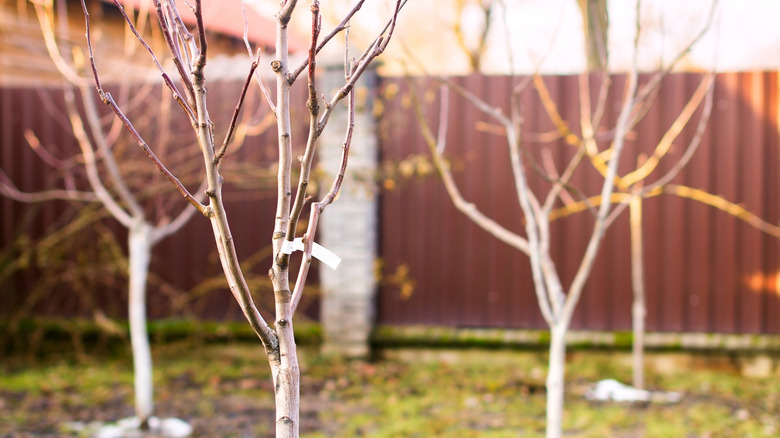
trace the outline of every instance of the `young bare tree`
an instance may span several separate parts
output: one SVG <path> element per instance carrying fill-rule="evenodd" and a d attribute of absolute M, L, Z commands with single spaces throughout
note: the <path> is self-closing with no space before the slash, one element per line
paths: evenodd
<path fill-rule="evenodd" d="M 128 231 L 127 241 L 129 254 L 127 270 L 129 282 L 128 311 L 134 371 L 135 413 L 144 425 L 153 413 L 152 359 L 146 326 L 146 288 L 152 249 L 158 242 L 182 228 L 193 215 L 192 210 L 158 200 L 154 213 L 148 214 L 148 193 L 134 193 L 131 187 L 137 183 L 139 176 L 154 181 L 154 175 L 128 168 L 117 160 L 122 148 L 117 138 L 120 124 L 114 123 L 106 126 L 99 111 L 88 80 L 78 73 L 78 65 L 71 53 L 66 2 L 59 0 L 56 9 L 53 1 L 33 3 L 48 54 L 65 82 L 62 92 L 68 124 L 81 152 L 75 157 L 64 160 L 58 159 L 43 146 L 31 130 L 26 133 L 27 142 L 53 171 L 61 174 L 63 188 L 34 193 L 25 193 L 17 189 L 8 177 L 0 178 L 0 193 L 22 202 L 40 202 L 55 199 L 97 202 Z M 146 105 L 150 114 L 158 114 L 162 120 L 166 120 L 165 99 L 161 99 L 161 106 Z M 162 123 L 158 126 L 161 140 L 170 146 L 170 127 Z M 153 96 L 154 87 L 147 87 L 138 94 L 142 96 Z M 128 100 L 128 84 L 124 85 L 121 93 L 123 102 Z M 48 111 L 55 112 L 54 104 L 50 101 Z M 134 101 L 136 106 L 144 102 Z"/>
<path fill-rule="evenodd" d="M 695 202 L 707 205 L 744 222 L 761 232 L 774 237 L 780 237 L 780 227 L 770 223 L 742 206 L 717 195 L 692 187 L 676 184 L 666 184 L 644 193 L 640 196 L 635 196 L 629 193 L 619 192 L 612 195 L 613 201 L 628 205 L 631 249 L 631 281 L 633 294 L 632 309 L 632 385 L 636 388 L 645 389 L 644 366 L 646 302 L 644 262 L 643 201 L 649 198 L 663 195 L 680 197 Z M 595 196 L 583 201 L 572 202 L 551 213 L 552 217 L 556 219 L 578 212 L 586 211 L 589 207 L 601 204 L 601 196 Z M 640 163 L 644 157 L 640 157 Z"/>
<path fill-rule="evenodd" d="M 594 265 L 605 231 L 634 198 L 641 197 L 669 183 L 690 160 L 700 143 L 712 108 L 713 75 L 705 75 L 701 83 L 657 144 L 651 156 L 628 173 L 623 173 L 627 162 L 636 163 L 637 158 L 624 157 L 626 137 L 641 120 L 654 100 L 662 80 L 683 56 L 683 51 L 668 67 L 644 80 L 640 79 L 636 52 L 631 70 L 626 76 L 620 108 L 614 125 L 608 127 L 605 112 L 611 77 L 603 71 L 594 107 L 590 74 L 581 74 L 579 83 L 580 121 L 564 121 L 542 78 L 537 75 L 518 81 L 512 97 L 509 115 L 486 100 L 443 78 L 438 133 L 427 123 L 418 98 L 416 106 L 423 134 L 436 167 L 456 208 L 484 230 L 529 257 L 534 288 L 540 311 L 551 332 L 547 381 L 547 438 L 559 438 L 562 433 L 566 336 L 575 310 Z M 448 93 L 454 91 L 464 102 L 469 103 L 498 125 L 506 140 L 509 161 L 514 179 L 514 192 L 521 211 L 525 234 L 516 233 L 486 215 L 474 204 L 463 197 L 456 183 L 446 152 Z M 583 165 L 593 168 L 604 178 L 597 195 L 599 203 L 583 202 L 593 218 L 592 228 L 575 274 L 570 284 L 565 287 L 551 254 L 551 223 L 561 202 L 591 197 L 586 188 L 575 186 L 571 178 Z M 550 147 L 541 147 L 541 158 L 526 146 L 528 133 L 524 132 L 524 114 L 519 97 L 533 86 L 549 118 L 555 127 L 555 140 L 560 140 L 574 149 L 560 169 L 544 157 Z M 665 173 L 659 174 L 659 162 L 692 119 L 697 110 L 701 112 L 690 142 Z M 638 46 L 640 31 L 640 7 L 637 1 L 635 47 Z M 542 188 L 529 182 L 536 174 L 547 183 Z M 708 29 L 708 24 L 691 43 L 692 46 Z M 615 202 L 617 192 L 627 195 Z M 578 122 L 579 132 L 572 128 Z M 647 178 L 655 172 L 653 180 Z"/>
<path fill-rule="evenodd" d="M 236 121 L 242 108 L 242 103 L 260 61 L 259 53 L 255 56 L 244 87 L 223 141 L 217 144 L 214 125 L 208 111 L 205 68 L 208 58 L 208 45 L 200 0 L 188 5 L 195 16 L 197 25 L 192 33 L 183 23 L 176 2 L 168 0 L 155 0 L 154 4 L 159 25 L 171 59 L 176 67 L 175 82 L 163 68 L 161 60 L 137 31 L 119 2 L 115 2 L 140 43 L 148 52 L 175 100 L 190 122 L 195 142 L 202 156 L 206 183 L 205 202 L 195 195 L 155 156 L 155 145 L 144 139 L 109 92 L 103 87 L 93 53 L 88 8 L 82 0 L 90 62 L 98 94 L 103 102 L 109 106 L 159 171 L 163 173 L 189 203 L 209 220 L 229 288 L 264 347 L 272 373 L 276 405 L 276 436 L 297 438 L 299 429 L 299 391 L 300 373 L 293 330 L 293 316 L 302 296 L 312 257 L 322 250 L 314 243 L 319 215 L 338 195 L 348 161 L 354 118 L 354 86 L 376 57 L 382 53 L 390 42 L 403 1 L 397 0 L 391 17 L 375 39 L 357 58 L 351 58 L 345 47 L 344 82 L 330 98 L 323 98 L 317 85 L 317 56 L 340 33 L 347 33 L 350 21 L 365 2 L 360 0 L 331 32 L 321 36 L 320 3 L 316 0 L 311 1 L 311 39 L 307 58 L 297 67 L 290 65 L 288 25 L 299 3 L 295 0 L 283 1 L 276 16 L 276 50 L 270 66 L 276 78 L 276 94 L 274 102 L 260 80 L 261 89 L 276 118 L 278 151 L 277 202 L 273 235 L 273 263 L 268 273 L 274 288 L 275 312 L 271 326 L 256 306 L 239 263 L 235 242 L 224 205 L 222 189 L 225 181 L 220 171 L 222 162 L 228 152 Z M 317 141 L 336 107 L 342 100 L 346 100 L 349 114 L 340 168 L 329 191 L 318 201 L 311 204 L 307 228 L 302 237 L 296 237 L 301 216 L 311 196 L 308 189 Z M 300 167 L 295 197 L 292 190 L 293 146 L 291 112 L 296 103 L 291 101 L 290 88 L 305 71 L 308 85 L 308 132 L 303 155 L 298 158 Z M 289 282 L 291 255 L 296 248 L 302 250 L 303 256 L 295 284 Z"/>
<path fill-rule="evenodd" d="M 152 251 L 156 244 L 181 229 L 194 216 L 195 210 L 182 201 L 174 189 L 140 155 L 134 143 L 121 136 L 123 121 L 100 113 L 89 72 L 85 67 L 83 53 L 74 51 L 66 2 L 50 0 L 32 3 L 47 53 L 63 80 L 62 90 L 40 92 L 45 110 L 53 116 L 63 111 L 67 128 L 76 140 L 79 152 L 68 158 L 57 157 L 73 152 L 62 145 L 51 147 L 40 142 L 35 132 L 27 130 L 25 137 L 30 147 L 57 178 L 58 188 L 31 193 L 18 189 L 12 179 L 0 168 L 0 194 L 21 202 L 43 202 L 55 199 L 98 204 L 101 208 L 89 208 L 76 218 L 68 233 L 60 233 L 48 239 L 44 246 L 63 240 L 62 235 L 70 237 L 81 229 L 109 215 L 127 230 L 127 244 L 128 312 L 134 372 L 135 415 L 144 426 L 153 413 L 152 357 L 147 331 L 147 314 L 146 297 Z M 137 124 L 142 131 L 154 134 L 161 155 L 180 170 L 180 177 L 188 184 L 201 184 L 200 193 L 207 187 L 200 172 L 194 172 L 200 161 L 197 151 L 184 150 L 177 126 L 181 124 L 171 112 L 172 99 L 164 86 L 132 77 L 123 77 L 117 82 L 117 98 L 125 107 L 145 116 Z M 263 131 L 256 111 L 246 111 L 244 118 L 233 120 L 235 130 L 234 141 L 240 143 L 251 130 Z M 137 51 L 133 43 L 125 46 L 124 61 L 128 62 Z M 132 20 L 142 28 L 148 16 L 140 13 Z M 26 306 L 35 304 L 35 296 L 27 295 Z M 65 109 L 54 102 L 60 94 Z"/>

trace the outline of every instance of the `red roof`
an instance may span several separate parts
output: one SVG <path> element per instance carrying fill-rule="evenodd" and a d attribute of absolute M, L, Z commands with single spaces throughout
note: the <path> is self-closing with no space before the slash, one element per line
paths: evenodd
<path fill-rule="evenodd" d="M 207 30 L 242 39 L 244 34 L 244 18 L 240 0 L 202 0 L 202 7 L 204 24 Z M 247 36 L 250 41 L 261 45 L 266 48 L 274 48 L 276 38 L 276 23 L 273 17 L 263 16 L 247 4 L 245 8 L 248 25 Z M 196 25 L 195 17 L 191 10 L 183 0 L 174 0 L 185 24 L 192 27 Z M 143 6 L 154 13 L 154 5 L 153 0 L 117 0 L 123 5 L 137 10 Z M 288 46 L 291 52 L 306 50 L 307 44 L 303 39 L 296 37 L 291 31 L 290 40 Z M 111 0 L 103 0 L 111 3 Z"/>

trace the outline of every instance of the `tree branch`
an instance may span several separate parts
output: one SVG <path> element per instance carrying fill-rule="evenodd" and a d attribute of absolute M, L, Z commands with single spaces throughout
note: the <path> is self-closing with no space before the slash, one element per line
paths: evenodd
<path fill-rule="evenodd" d="M 37 192 L 24 192 L 19 190 L 1 168 L 0 171 L 0 194 L 20 202 L 31 203 L 43 202 L 53 200 L 63 200 L 92 202 L 100 200 L 94 192 L 88 192 L 73 190 L 48 190 Z"/>
<path fill-rule="evenodd" d="M 612 152 L 601 190 L 601 198 L 607 201 L 600 204 L 591 236 L 579 267 L 569 288 L 569 292 L 560 316 L 560 322 L 567 326 L 578 302 L 587 279 L 592 269 L 606 226 L 605 222 L 611 207 L 611 196 L 615 188 L 616 179 L 620 157 L 625 144 L 625 138 L 630 126 L 630 118 L 635 106 L 638 84 L 638 62 L 637 49 L 641 27 L 639 9 L 640 1 L 637 1 L 635 46 L 633 66 L 628 76 L 623 104 L 617 120 L 615 138 L 611 147 Z"/>
<path fill-rule="evenodd" d="M 152 151 L 113 99 L 110 93 L 105 92 L 102 86 L 94 58 L 90 29 L 89 15 L 86 7 L 85 0 L 80 0 L 85 18 L 86 36 L 90 61 L 98 94 L 103 102 L 110 107 L 122 122 L 141 148 L 153 162 L 160 172 L 171 182 L 190 204 L 199 210 L 202 214 L 206 214 L 206 207 L 190 194 L 180 181 L 165 167 Z M 89 148 L 91 155 L 91 148 Z"/>
<path fill-rule="evenodd" d="M 241 0 L 241 7 L 244 24 L 243 33 L 243 40 L 247 49 L 249 56 L 253 63 L 259 63 L 261 48 L 258 47 L 256 55 L 254 56 L 248 36 L 248 31 L 249 25 L 245 5 L 245 1 Z M 275 106 L 272 99 L 265 86 L 259 73 L 260 72 L 255 71 L 256 82 L 257 82 L 262 94 L 272 111 L 275 112 Z"/>
<path fill-rule="evenodd" d="M 300 172 L 298 184 L 286 232 L 286 239 L 291 242 L 295 237 L 295 233 L 298 221 L 303 209 L 304 204 L 307 198 L 307 192 L 316 143 L 322 130 L 318 124 L 319 104 L 316 83 L 316 48 L 321 26 L 321 20 L 318 0 L 313 0 L 311 8 L 312 15 L 311 30 L 311 40 L 309 52 L 308 87 L 308 94 L 307 107 L 309 111 L 309 133 L 304 153 L 300 159 Z"/>
<path fill-rule="evenodd" d="M 133 217 L 143 217 L 143 209 L 135 197 L 131 192 L 121 175 L 120 171 L 113 154 L 106 142 L 100 125 L 99 116 L 95 107 L 95 103 L 86 86 L 79 88 L 80 93 L 85 112 L 85 117 L 94 141 L 97 145 L 97 149 L 102 156 L 103 163 L 112 184 L 115 188 L 120 198 L 127 206 Z M 82 119 L 76 112 L 75 106 L 69 105 L 69 111 L 71 119 L 78 118 L 80 122 Z M 90 144 L 85 146 L 91 150 L 94 147 Z M 87 137 L 82 135 L 83 139 Z"/>
<path fill-rule="evenodd" d="M 323 37 L 316 49 L 315 54 L 318 54 L 329 42 L 329 41 L 339 33 L 349 28 L 349 24 L 352 18 L 361 8 L 365 0 L 359 0 L 355 6 L 350 10 L 342 20 L 330 33 Z M 309 58 L 307 57 L 290 75 L 290 80 L 294 82 L 297 78 L 309 64 Z"/>
<path fill-rule="evenodd" d="M 646 193 L 658 187 L 661 187 L 671 182 L 688 163 L 700 144 L 710 117 L 713 104 L 714 92 L 714 75 L 710 74 L 703 82 L 708 82 L 708 91 L 703 104 L 702 113 L 700 118 L 694 135 L 680 159 L 676 161 L 670 170 L 653 183 L 645 185 L 641 193 Z M 629 204 L 621 203 L 606 220 L 608 227 Z"/>
<path fill-rule="evenodd" d="M 519 250 L 525 254 L 529 254 L 529 248 L 528 241 L 519 235 L 505 228 L 479 210 L 474 204 L 467 201 L 462 196 L 452 175 L 449 165 L 442 155 L 438 152 L 440 148 L 422 111 L 422 106 L 416 93 L 412 93 L 412 97 L 416 115 L 424 139 L 433 158 L 434 165 L 439 173 L 451 200 L 454 206 L 480 227 L 501 241 Z M 447 119 L 442 119 L 440 123 L 447 124 Z"/>
<path fill-rule="evenodd" d="M 213 162 L 215 166 L 219 165 L 220 161 L 226 152 L 232 136 L 236 127 L 237 120 L 244 102 L 245 97 L 252 77 L 258 65 L 258 61 L 256 60 L 251 64 L 249 73 L 241 91 L 238 103 L 235 108 L 226 134 L 223 143 L 215 157 Z"/>
<path fill-rule="evenodd" d="M 169 76 L 165 71 L 151 48 L 146 42 L 137 30 L 122 5 L 118 0 L 113 0 L 131 30 L 138 40 L 150 55 L 154 63 L 161 75 L 166 86 L 171 90 L 173 97 L 189 116 L 191 123 L 195 119 L 193 111 L 189 104 L 181 98 L 181 94 Z M 185 90 L 190 91 L 191 84 L 186 80 L 186 76 L 182 74 L 182 79 L 185 85 Z M 174 56 L 174 62 L 176 63 L 178 58 Z M 180 67 L 180 74 L 183 72 Z M 159 4 L 159 0 L 154 3 Z M 91 60 L 94 62 L 93 58 L 90 56 Z M 84 8 L 85 13 L 86 15 L 86 8 Z M 164 32 L 165 36 L 168 33 Z"/>
<path fill-rule="evenodd" d="M 318 219 L 322 210 L 319 204 L 315 202 L 311 207 L 309 220 L 307 230 L 302 239 L 304 247 L 303 256 L 296 281 L 291 300 L 291 312 L 294 314 L 302 297 L 304 288 L 309 270 L 312 260 L 312 250 L 317 229 Z"/>
<path fill-rule="evenodd" d="M 651 172 L 656 168 L 662 158 L 667 154 L 671 147 L 673 142 L 687 125 L 694 113 L 699 107 L 706 96 L 710 95 L 714 79 L 713 75 L 706 76 L 678 116 L 666 132 L 658 143 L 653 153 L 642 165 L 632 172 L 620 179 L 619 184 L 622 188 L 626 188 L 648 177 Z"/>
<path fill-rule="evenodd" d="M 203 23 L 202 10 L 202 0 L 196 0 L 195 13 L 199 43 L 199 52 L 195 62 L 195 68 L 192 75 L 202 75 L 206 64 L 207 46 L 207 41 L 205 33 L 205 27 Z"/>
<path fill-rule="evenodd" d="M 383 53 L 392 38 L 397 22 L 398 15 L 402 7 L 406 4 L 406 0 L 397 0 L 395 9 L 392 18 L 370 46 L 363 53 L 352 70 L 351 74 L 345 85 L 340 88 L 334 95 L 328 103 L 319 123 L 319 130 L 324 129 L 333 110 L 337 103 L 343 99 L 352 89 L 357 81 L 375 58 Z"/>

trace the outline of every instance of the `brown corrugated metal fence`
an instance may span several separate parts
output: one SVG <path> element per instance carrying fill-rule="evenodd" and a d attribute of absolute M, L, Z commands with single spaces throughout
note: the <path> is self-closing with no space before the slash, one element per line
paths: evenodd
<path fill-rule="evenodd" d="M 380 196 L 380 247 L 384 277 L 376 300 L 379 324 L 418 324 L 463 327 L 544 328 L 533 291 L 527 257 L 488 235 L 454 209 L 437 177 L 431 173 L 405 79 L 384 78 L 380 84 L 381 112 L 379 133 L 385 181 Z M 780 333 L 779 239 L 761 233 L 744 222 L 706 205 L 664 194 L 644 201 L 644 224 L 649 330 L 666 331 Z M 773 224 L 780 222 L 777 73 L 720 74 L 716 81 L 714 110 L 703 142 L 690 164 L 673 182 L 703 189 L 740 204 Z M 504 142 L 491 120 L 451 93 L 447 152 L 464 196 L 506 227 L 522 233 L 523 227 Z M 57 144 L 63 154 L 76 146 L 62 130 L 67 123 L 48 114 L 37 90 L 0 90 L 0 166 L 22 190 L 45 188 L 47 173 L 39 158 L 24 145 L 23 129 L 33 129 L 44 145 Z M 573 322 L 574 329 L 623 330 L 630 328 L 631 294 L 627 211 L 609 229 Z M 196 216 L 183 232 L 166 239 L 154 251 L 150 316 L 170 316 L 178 291 L 189 291 L 206 277 L 220 277 L 208 223 Z M 652 108 L 628 138 L 626 158 L 649 152 L 702 80 L 700 74 L 674 74 L 666 78 Z M 122 278 L 106 279 L 106 272 L 96 270 L 97 288 L 89 302 L 62 288 L 52 288 L 35 309 L 43 315 L 89 314 L 90 305 L 98 304 L 112 314 L 122 314 L 126 286 Z M 11 245 L 24 223 L 34 238 L 74 213 L 70 204 L 59 202 L 34 207 L 0 198 L 0 247 Z M 231 190 L 230 216 L 236 231 L 238 249 L 245 260 L 269 239 L 274 200 L 251 202 Z M 521 95 L 526 150 L 541 163 L 542 150 L 549 148 L 551 161 L 560 169 L 574 150 L 559 140 L 545 142 L 554 128 L 530 85 Z M 553 256 L 565 286 L 572 280 L 593 222 L 585 212 L 553 222 Z M 544 79 L 561 114 L 576 134 L 579 123 L 578 77 L 555 76 Z M 241 318 L 222 282 L 201 297 L 191 297 L 187 313 L 212 318 Z M 488 101 L 507 109 L 516 79 L 475 75 L 455 80 Z M 33 269 L 0 284 L 0 314 L 9 315 L 24 305 L 40 276 Z M 252 137 L 232 162 L 273 160 L 273 138 Z M 598 191 L 600 177 L 591 167 L 585 166 L 573 176 L 572 184 L 588 195 Z M 608 126 L 616 119 L 624 78 L 615 75 L 603 126 Z M 209 96 L 227 95 L 224 111 L 212 104 L 214 117 L 229 116 L 237 89 L 222 92 L 214 83 Z M 435 123 L 438 87 L 430 87 L 421 95 Z M 678 158 L 693 133 L 689 126 L 675 142 L 670 158 Z M 102 227 L 116 232 L 118 245 L 124 246 L 124 232 L 108 219 Z M 531 168 L 531 184 L 536 189 L 550 186 Z M 103 270 L 98 252 L 77 254 Z M 264 277 L 268 264 L 260 261 L 251 271 L 258 278 Z M 310 300 L 308 313 L 316 317 L 316 301 Z M 407 297 L 403 285 L 415 284 L 413 292 Z M 672 160 L 663 160 L 660 170 L 669 169 Z M 624 173 L 632 163 L 625 161 L 620 167 Z"/>
<path fill-rule="evenodd" d="M 544 323 L 535 300 L 527 257 L 487 234 L 456 211 L 436 176 L 425 176 L 419 157 L 428 154 L 413 114 L 409 85 L 405 79 L 385 79 L 381 93 L 384 97 L 381 124 L 382 159 L 413 175 L 399 181 L 387 181 L 381 195 L 381 253 L 384 263 L 385 280 L 378 297 L 379 324 L 418 324 L 463 327 L 544 328 Z M 644 200 L 645 261 L 649 331 L 780 333 L 779 241 L 714 208 L 669 194 Z M 702 143 L 689 165 L 673 182 L 702 189 L 739 204 L 775 225 L 780 219 L 777 199 L 780 195 L 777 84 L 777 72 L 718 74 L 712 116 Z M 491 119 L 451 92 L 446 150 L 464 197 L 505 226 L 522 234 L 523 226 L 512 179 L 506 143 Z M 627 210 L 608 230 L 596 264 L 574 318 L 573 328 L 593 330 L 630 330 L 631 291 L 628 214 Z M 659 95 L 640 124 L 630 133 L 621 169 L 624 174 L 641 151 L 649 155 L 701 81 L 702 74 L 673 74 L 664 79 Z M 559 173 L 573 152 L 562 140 L 542 142 L 555 130 L 531 85 L 521 94 L 525 151 L 542 164 L 542 151 L 548 148 Z M 592 215 L 582 213 L 553 222 L 553 256 L 565 287 L 572 281 L 592 227 Z M 513 88 L 524 79 L 473 75 L 454 79 L 458 84 L 507 112 Z M 543 78 L 564 120 L 579 135 L 579 88 L 576 76 L 555 76 Z M 649 183 L 678 159 L 690 140 L 701 111 L 697 112 Z M 589 166 L 580 166 L 571 183 L 588 196 L 599 193 L 600 176 Z M 428 104 L 428 119 L 438 127 L 438 87 L 417 80 L 418 96 Z M 614 75 L 603 126 L 615 123 L 625 78 Z M 399 267 L 408 268 L 407 284 L 414 283 L 414 292 L 406 297 L 400 288 Z M 532 167 L 528 169 L 533 189 L 550 188 Z"/>
<path fill-rule="evenodd" d="M 107 218 L 94 222 L 63 242 L 48 242 L 55 249 L 21 264 L 30 267 L 17 272 L 15 268 L 29 241 L 35 242 L 70 223 L 86 203 L 57 201 L 26 205 L 0 196 L 0 247 L 6 250 L 0 258 L 0 317 L 23 313 L 35 316 L 89 316 L 96 307 L 113 317 L 126 314 L 127 280 L 120 254 L 126 255 L 126 230 L 113 219 Z M 148 302 L 149 317 L 194 316 L 212 319 L 242 319 L 242 313 L 228 291 L 216 254 L 213 235 L 207 220 L 196 214 L 185 227 L 153 248 Z M 268 249 L 273 227 L 275 184 L 274 158 L 277 154 L 274 124 L 271 119 L 270 130 L 261 134 L 248 136 L 240 150 L 230 149 L 224 160 L 222 172 L 227 182 L 224 193 L 238 253 L 245 264 L 244 270 L 257 292 L 255 299 L 262 306 L 273 308 L 267 273 L 270 262 Z M 20 190 L 30 192 L 62 187 L 62 180 L 51 180 L 58 174 L 31 150 L 24 136 L 25 130 L 35 133 L 43 147 L 60 160 L 77 155 L 78 147 L 63 109 L 62 89 L 0 89 L 0 167 Z M 210 112 L 222 136 L 242 86 L 240 82 L 214 82 L 209 88 Z M 155 218 L 160 204 L 179 203 L 170 213 L 185 207 L 178 194 L 172 193 L 153 202 L 143 201 L 150 218 Z M 76 270 L 57 273 L 55 279 L 46 272 L 48 266 L 68 267 L 57 260 L 46 261 L 45 257 L 74 258 Z M 256 94 L 248 99 L 244 112 L 253 112 L 257 123 L 267 107 Z M 186 148 L 194 145 L 186 120 L 181 120 L 172 133 L 183 132 L 177 147 Z M 301 305 L 305 315 L 317 318 L 318 302 L 313 290 Z M 130 154 L 150 177 L 159 177 L 137 147 Z M 294 127 L 296 138 L 302 139 L 307 119 L 304 115 Z M 306 98 L 306 87 L 295 87 L 292 94 L 302 103 Z M 76 165 L 76 182 L 82 190 L 88 187 Z M 197 189 L 199 180 L 188 177 L 185 181 L 191 191 Z M 155 147 L 157 131 L 149 131 L 147 139 Z M 160 97 L 152 93 L 145 100 L 153 102 Z M 167 165 L 173 155 L 160 155 Z M 316 271 L 309 276 L 316 286 Z M 145 88 L 133 89 L 132 95 Z M 107 115 L 105 121 L 110 122 L 113 116 Z"/>

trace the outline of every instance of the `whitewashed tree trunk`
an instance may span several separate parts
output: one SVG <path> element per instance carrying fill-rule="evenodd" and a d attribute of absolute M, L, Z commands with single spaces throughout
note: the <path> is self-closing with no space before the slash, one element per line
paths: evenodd
<path fill-rule="evenodd" d="M 549 350 L 549 365 L 546 383 L 547 396 L 546 415 L 546 434 L 547 438 L 558 438 L 561 436 L 563 415 L 564 399 L 564 387 L 566 342 L 565 338 L 566 332 L 566 327 L 559 323 L 551 329 L 551 336 Z"/>
<path fill-rule="evenodd" d="M 152 227 L 143 221 L 139 221 L 129 229 L 128 243 L 129 249 L 129 294 L 128 311 L 134 371 L 135 409 L 137 417 L 141 420 L 142 424 L 146 424 L 153 411 L 152 359 L 147 330 L 146 309 L 146 286 L 153 242 L 152 235 Z"/>
<path fill-rule="evenodd" d="M 642 231 L 642 197 L 632 199 L 629 206 L 630 218 L 632 286 L 633 290 L 632 317 L 632 331 L 633 335 L 632 346 L 633 386 L 644 390 L 644 349 L 646 306 L 645 301 L 643 244 Z"/>

